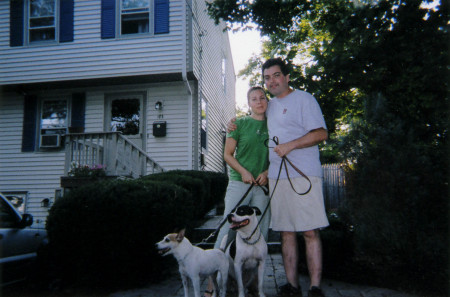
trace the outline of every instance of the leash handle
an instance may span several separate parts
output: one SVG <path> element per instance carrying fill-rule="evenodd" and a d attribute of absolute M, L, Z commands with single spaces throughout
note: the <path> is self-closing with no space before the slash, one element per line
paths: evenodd
<path fill-rule="evenodd" d="M 309 193 L 312 187 L 312 184 L 309 178 L 289 160 L 287 156 L 283 156 L 281 161 L 278 175 L 277 180 L 277 184 L 280 177 L 281 172 L 284 164 L 287 177 L 292 189 L 296 194 L 301 195 L 305 195 Z M 287 163 L 304 178 L 308 181 L 309 185 L 308 189 L 303 193 L 299 193 L 295 188 L 290 178 L 288 170 L 288 167 L 286 163 Z M 266 139 L 265 143 L 268 148 L 268 141 L 272 141 L 277 145 L 279 145 L 279 140 L 277 136 L 275 136 L 271 139 Z"/>

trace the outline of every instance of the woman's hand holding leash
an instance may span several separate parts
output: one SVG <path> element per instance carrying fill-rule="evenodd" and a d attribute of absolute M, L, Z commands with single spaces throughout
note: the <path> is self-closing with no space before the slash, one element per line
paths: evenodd
<path fill-rule="evenodd" d="M 247 184 L 252 184 L 256 183 L 256 182 L 253 176 L 249 171 L 245 170 L 243 170 L 245 171 L 241 173 L 242 179 L 243 182 Z"/>

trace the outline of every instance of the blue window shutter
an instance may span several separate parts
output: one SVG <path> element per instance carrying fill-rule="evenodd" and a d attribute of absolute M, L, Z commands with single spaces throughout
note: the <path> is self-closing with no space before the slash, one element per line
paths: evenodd
<path fill-rule="evenodd" d="M 23 0 L 11 0 L 10 3 L 10 47 L 18 46 L 23 46 L 24 22 L 24 5 Z"/>
<path fill-rule="evenodd" d="M 85 123 L 85 105 L 86 97 L 85 93 L 76 93 L 72 94 L 72 102 L 71 123 L 71 127 L 81 128 L 82 126 L 84 129 Z"/>
<path fill-rule="evenodd" d="M 37 110 L 37 97 L 33 95 L 26 95 L 24 99 L 24 113 L 23 122 L 22 145 L 22 152 L 32 152 L 35 150 L 36 138 Z"/>
<path fill-rule="evenodd" d="M 154 27 L 154 33 L 157 34 L 169 33 L 169 0 L 155 0 L 155 5 L 154 3 L 155 8 L 155 12 L 154 19 L 155 20 Z"/>
<path fill-rule="evenodd" d="M 104 39 L 111 38 L 115 38 L 115 15 L 116 5 L 115 0 L 102 0 L 101 5 L 101 38 Z"/>
<path fill-rule="evenodd" d="M 61 0 L 60 3 L 60 31 L 59 42 L 72 42 L 74 39 L 74 0 Z"/>

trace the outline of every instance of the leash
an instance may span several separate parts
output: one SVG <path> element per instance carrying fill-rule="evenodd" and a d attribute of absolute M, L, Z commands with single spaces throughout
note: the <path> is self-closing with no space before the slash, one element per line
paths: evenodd
<path fill-rule="evenodd" d="M 298 195 L 305 195 L 309 193 L 312 187 L 312 184 L 310 180 L 307 175 L 306 175 L 291 162 L 287 157 L 288 156 L 283 156 L 280 165 L 277 179 L 276 184 L 277 184 L 280 177 L 283 166 L 284 165 L 287 177 L 293 191 Z M 309 185 L 308 189 L 303 193 L 299 193 L 295 188 L 290 178 L 287 163 L 292 166 L 293 169 L 308 181 Z M 265 142 L 266 146 L 269 147 L 268 145 L 268 141 L 272 140 L 276 145 L 279 145 L 279 140 L 277 136 L 275 136 L 271 139 L 267 139 Z"/>
<path fill-rule="evenodd" d="M 267 205 L 264 211 L 261 216 L 259 221 L 257 225 L 249 237 L 242 240 L 249 241 L 255 233 L 267 211 L 269 207 L 279 180 L 282 171 L 283 165 L 284 165 L 288 180 L 294 192 L 298 195 L 305 195 L 309 193 L 312 187 L 312 184 L 309 178 L 289 160 L 287 156 L 283 156 L 280 165 L 277 178 L 273 189 Z M 299 193 L 295 188 L 291 180 L 289 175 L 287 163 L 293 167 L 297 172 L 309 182 L 309 186 L 307 190 L 303 193 Z M 279 140 L 277 136 L 275 136 L 271 139 L 266 139 L 265 144 L 269 148 L 268 142 L 273 141 L 277 145 L 279 145 Z"/>
<path fill-rule="evenodd" d="M 210 238 L 211 238 L 217 235 L 221 228 L 226 222 L 227 220 L 227 219 L 226 215 L 219 225 L 209 236 L 205 238 L 200 242 L 194 245 L 200 245 L 208 242 Z M 233 209 L 239 206 L 248 195 L 255 184 L 252 183 L 247 190 L 243 196 L 238 202 Z M 268 195 L 269 191 L 267 190 L 262 186 L 260 186 L 263 190 L 266 195 Z"/>
<path fill-rule="evenodd" d="M 251 234 L 251 235 L 246 238 L 242 238 L 245 242 L 249 242 L 251 238 L 255 233 L 262 221 L 267 212 L 279 181 L 282 170 L 284 165 L 288 180 L 294 192 L 298 195 L 302 196 L 308 194 L 312 188 L 312 184 L 309 178 L 288 159 L 287 156 L 283 156 L 280 165 L 277 178 L 271 195 L 270 195 L 268 203 L 263 212 L 257 225 Z M 297 192 L 290 178 L 287 164 L 291 165 L 298 173 L 308 181 L 309 185 L 308 189 L 302 193 Z M 227 221 L 227 217 L 225 217 L 219 225 L 208 237 L 204 239 L 199 243 L 195 244 L 198 245 L 208 242 L 210 238 L 214 237 L 218 233 L 220 229 Z M 254 184 L 251 184 L 246 192 L 233 209 L 239 206 L 249 193 L 252 188 L 253 188 Z M 277 145 L 279 145 L 279 140 L 277 136 L 275 136 L 271 139 L 266 139 L 265 144 L 269 149 L 268 141 L 273 141 Z M 263 190 L 267 196 L 270 192 L 266 190 L 263 186 L 260 186 Z M 258 238 L 253 244 L 259 241 L 261 234 Z"/>

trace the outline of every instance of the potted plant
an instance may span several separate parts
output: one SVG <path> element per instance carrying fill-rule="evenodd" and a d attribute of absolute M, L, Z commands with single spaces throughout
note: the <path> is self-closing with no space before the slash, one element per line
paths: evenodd
<path fill-rule="evenodd" d="M 73 188 L 81 186 L 87 183 L 109 178 L 116 178 L 116 176 L 106 176 L 106 166 L 101 164 L 91 165 L 93 166 L 87 165 L 83 165 L 73 162 L 67 176 L 62 176 L 60 182 L 61 180 L 61 187 L 68 188 Z"/>

